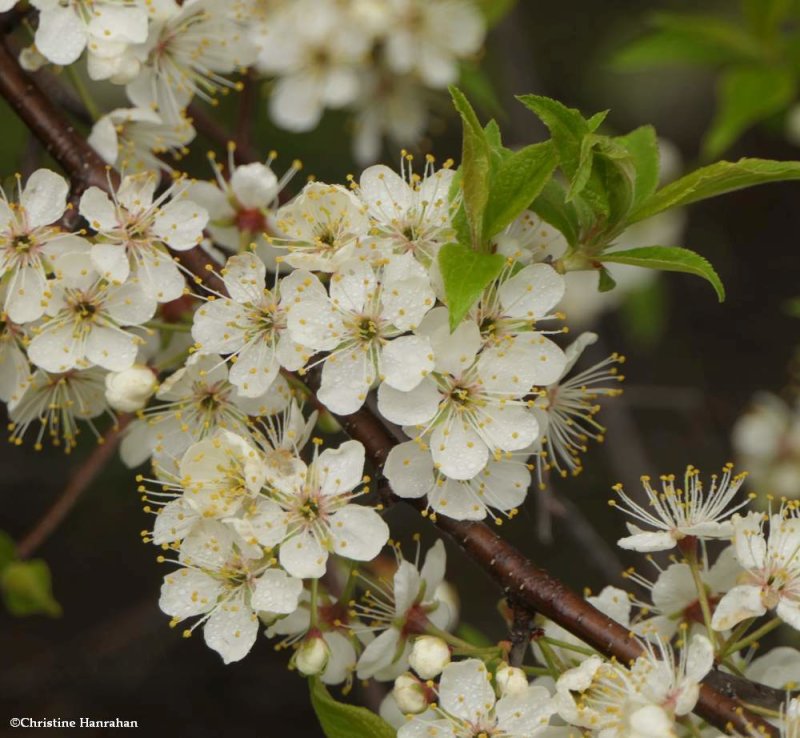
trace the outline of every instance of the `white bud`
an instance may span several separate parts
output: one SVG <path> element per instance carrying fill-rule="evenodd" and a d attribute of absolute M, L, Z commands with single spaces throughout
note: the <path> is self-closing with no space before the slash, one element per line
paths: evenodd
<path fill-rule="evenodd" d="M 299 672 L 306 676 L 312 676 L 320 674 L 324 671 L 327 666 L 330 656 L 330 648 L 321 636 L 314 636 L 305 640 L 297 649 L 294 656 L 294 663 Z"/>
<path fill-rule="evenodd" d="M 105 376 L 105 395 L 110 406 L 116 410 L 123 412 L 133 412 L 142 408 L 155 391 L 156 385 L 156 376 L 148 367 L 140 365 L 135 365 L 130 368 L 119 372 L 111 372 Z"/>
<path fill-rule="evenodd" d="M 417 714 L 423 712 L 428 706 L 425 687 L 416 677 L 409 673 L 405 673 L 396 678 L 392 694 L 401 712 L 405 714 Z"/>
<path fill-rule="evenodd" d="M 448 613 L 448 619 L 446 623 L 439 626 L 451 633 L 458 622 L 460 607 L 460 603 L 458 593 L 455 587 L 449 582 L 445 580 L 439 584 L 434 593 L 434 599 L 438 602 L 447 607 Z"/>
<path fill-rule="evenodd" d="M 526 675 L 522 669 L 511 666 L 504 662 L 497 669 L 495 675 L 495 679 L 498 691 L 500 696 L 511 696 L 523 694 L 528 689 L 528 680 Z"/>
<path fill-rule="evenodd" d="M 422 635 L 415 640 L 409 658 L 409 666 L 423 679 L 431 679 L 439 675 L 450 660 L 450 651 L 448 645 L 439 637 Z"/>

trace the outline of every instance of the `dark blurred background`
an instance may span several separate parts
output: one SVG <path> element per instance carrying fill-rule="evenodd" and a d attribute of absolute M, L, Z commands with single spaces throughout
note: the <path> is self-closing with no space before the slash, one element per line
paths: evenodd
<path fill-rule="evenodd" d="M 622 521 L 607 505 L 611 484 L 619 480 L 635 487 L 640 474 L 679 471 L 689 462 L 710 473 L 730 459 L 730 428 L 757 389 L 779 390 L 787 383 L 787 368 L 798 339 L 798 321 L 784 315 L 783 302 L 798 294 L 798 234 L 800 230 L 800 186 L 782 183 L 746 191 L 691 207 L 684 244 L 706 256 L 717 267 L 729 294 L 721 306 L 705 282 L 682 274 L 661 277 L 665 310 L 660 330 L 632 331 L 631 312 L 607 315 L 598 326 L 603 344 L 592 349 L 594 360 L 613 350 L 626 354 L 626 394 L 602 411 L 608 430 L 606 444 L 591 448 L 582 477 L 557 483 L 554 502 L 533 494 L 522 514 L 502 530 L 534 560 L 576 587 L 600 588 L 608 576 L 633 563 L 606 544 L 575 545 L 576 536 L 587 541 L 583 523 L 557 500 L 573 506 L 611 543 L 622 533 Z M 310 738 L 321 735 L 308 702 L 305 682 L 285 671 L 286 654 L 276 654 L 263 638 L 244 661 L 228 666 L 197 637 L 184 641 L 156 606 L 163 569 L 156 564 L 154 550 L 140 543 L 140 530 L 150 524 L 142 509 L 131 474 L 118 461 L 105 470 L 58 532 L 37 552 L 50 563 L 62 617 L 16 619 L 0 611 L 0 716 L 136 719 L 145 734 L 274 736 L 290 734 Z M 608 68 L 609 53 L 643 29 L 645 9 L 710 9 L 713 3 L 617 0 L 540 3 L 523 1 L 491 35 L 485 62 L 507 114 L 501 122 L 508 144 L 527 143 L 544 135 L 533 116 L 513 101 L 512 95 L 535 91 L 590 112 L 610 108 L 609 127 L 621 133 L 647 122 L 679 146 L 688 166 L 697 158 L 700 138 L 713 113 L 713 77 L 689 69 L 623 75 Z M 89 437 L 73 455 L 0 445 L 0 529 L 20 538 L 49 506 L 91 445 Z M 259 146 L 279 149 L 286 161 L 297 155 L 323 180 L 339 181 L 354 168 L 340 118 L 331 117 L 317 133 L 293 137 L 270 128 L 262 112 L 258 127 Z M 504 625 L 497 612 L 498 590 L 455 550 L 451 550 L 449 573 L 461 593 L 463 619 L 496 639 L 504 637 Z M 7 175 L 21 166 L 20 156 L 36 153 L 8 109 L 0 106 L 2 172 Z M 760 130 L 746 135 L 728 155 L 794 159 L 799 153 L 778 135 Z M 427 522 L 399 507 L 389 512 L 395 538 L 408 541 L 415 530 L 433 541 Z M 458 156 L 460 128 L 452 117 L 442 123 L 430 147 L 437 157 Z"/>

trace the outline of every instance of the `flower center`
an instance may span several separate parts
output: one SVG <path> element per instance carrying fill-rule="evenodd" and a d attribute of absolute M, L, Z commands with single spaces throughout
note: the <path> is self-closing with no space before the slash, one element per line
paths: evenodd
<path fill-rule="evenodd" d="M 22 234 L 14 237 L 13 242 L 13 246 L 16 251 L 20 253 L 25 253 L 29 251 L 34 244 L 33 242 L 27 234 Z"/>

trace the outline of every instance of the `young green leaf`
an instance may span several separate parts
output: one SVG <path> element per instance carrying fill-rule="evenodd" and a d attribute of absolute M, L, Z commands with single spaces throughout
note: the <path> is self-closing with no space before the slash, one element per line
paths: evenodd
<path fill-rule="evenodd" d="M 633 202 L 634 208 L 649 198 L 658 188 L 660 167 L 659 149 L 656 131 L 652 126 L 646 125 L 638 128 L 624 136 L 615 137 L 613 140 L 623 146 L 630 154 L 635 172 L 635 180 Z"/>
<path fill-rule="evenodd" d="M 44 614 L 53 617 L 61 616 L 62 608 L 53 597 L 50 571 L 46 561 L 39 559 L 23 561 L 15 561 L 8 564 L 0 575 L 0 587 L 6 607 L 11 614 L 18 616 L 24 616 L 36 614 Z"/>
<path fill-rule="evenodd" d="M 310 678 L 309 682 L 311 702 L 322 729 L 327 738 L 395 738 L 397 732 L 377 714 L 366 708 L 336 701 L 330 694 L 322 682 L 316 678 Z"/>
<path fill-rule="evenodd" d="M 796 88 L 796 81 L 794 76 L 789 70 L 762 66 L 754 67 L 735 68 L 725 72 L 721 79 L 718 94 L 718 107 L 713 123 L 705 138 L 703 145 L 704 154 L 709 158 L 716 157 L 726 149 L 749 127 L 787 108 L 794 99 Z"/>
<path fill-rule="evenodd" d="M 611 275 L 608 269 L 601 267 L 599 271 L 598 291 L 602 293 L 613 290 L 616 286 L 616 282 Z"/>
<path fill-rule="evenodd" d="M 500 232 L 525 210 L 526 210 L 551 178 L 557 164 L 557 157 L 550 141 L 528 146 L 510 155 L 499 164 L 492 176 L 490 192 L 484 218 L 484 241 Z"/>
<path fill-rule="evenodd" d="M 643 220 L 665 210 L 689 204 L 722 194 L 748 187 L 767 183 L 800 179 L 800 162 L 766 160 L 750 158 L 745 158 L 735 162 L 722 161 L 697 170 L 671 183 L 658 191 L 633 212 L 629 219 L 629 223 Z"/>
<path fill-rule="evenodd" d="M 584 137 L 593 131 L 578 109 L 569 108 L 557 101 L 543 96 L 535 95 L 524 95 L 516 98 L 539 117 L 549 130 L 559 158 L 559 163 L 564 173 L 572 183 L 579 169 L 581 161 L 581 149 Z"/>
<path fill-rule="evenodd" d="M 477 252 L 460 244 L 453 243 L 444 245 L 439 252 L 439 264 L 444 284 L 449 310 L 451 332 L 455 330 L 472 306 L 477 301 L 485 287 L 500 274 L 506 261 L 502 255 Z"/>
<path fill-rule="evenodd" d="M 462 118 L 463 126 L 463 139 L 462 160 L 460 168 L 464 208 L 470 228 L 473 249 L 482 249 L 483 218 L 489 192 L 490 150 L 486 135 L 466 97 L 456 87 L 451 87 L 450 91 L 455 106 Z"/>
<path fill-rule="evenodd" d="M 618 263 L 652 269 L 687 273 L 702 277 L 710 283 L 716 292 L 720 303 L 725 299 L 725 292 L 722 282 L 712 266 L 705 258 L 690 250 L 676 247 L 650 246 L 621 251 L 616 251 L 602 254 L 596 258 L 605 263 Z"/>
<path fill-rule="evenodd" d="M 581 223 L 577 206 L 577 202 L 567 203 L 565 190 L 563 185 L 555 179 L 550 179 L 545 185 L 541 193 L 532 203 L 531 208 L 538 216 L 562 233 L 570 246 L 577 246 L 580 237 Z"/>
<path fill-rule="evenodd" d="M 708 66 L 730 63 L 746 63 L 760 60 L 762 56 L 761 46 L 746 30 L 719 17 L 707 15 L 683 15 L 659 14 L 654 17 L 654 31 L 636 40 L 618 52 L 613 59 L 614 67 L 623 70 L 637 70 L 655 66 L 683 64 L 694 66 Z"/>

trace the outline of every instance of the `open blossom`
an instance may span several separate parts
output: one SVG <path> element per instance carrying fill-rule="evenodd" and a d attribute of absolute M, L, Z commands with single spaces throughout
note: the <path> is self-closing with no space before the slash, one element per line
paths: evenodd
<path fill-rule="evenodd" d="M 56 223 L 66 211 L 69 186 L 64 178 L 46 169 L 38 169 L 29 177 L 19 193 L 18 202 L 9 202 L 5 193 L 0 188 L 0 275 L 5 281 L 3 310 L 13 322 L 20 324 L 36 320 L 44 314 L 48 274 L 61 270 L 68 270 L 74 257 L 78 258 L 90 248 L 88 242 L 79 236 L 61 231 Z"/>
<path fill-rule="evenodd" d="M 444 582 L 446 556 L 443 543 L 440 539 L 429 549 L 421 568 L 407 560 L 401 558 L 391 583 L 382 582 L 367 593 L 365 604 L 357 604 L 354 610 L 368 625 L 364 627 L 365 632 L 380 631 L 379 635 L 369 642 L 359 658 L 357 674 L 360 679 L 375 678 L 385 681 L 392 680 L 408 668 L 408 657 L 411 651 L 410 636 L 424 632 L 425 626 L 430 623 L 439 629 L 453 627 L 456 614 L 443 586 Z"/>
<path fill-rule="evenodd" d="M 358 255 L 369 239 L 370 223 L 366 209 L 352 193 L 342 186 L 311 182 L 305 186 L 300 195 L 279 210 L 277 216 L 277 230 L 282 235 L 271 240 L 271 244 L 289 251 L 281 258 L 290 266 L 314 271 L 333 272 L 344 262 Z"/>
<path fill-rule="evenodd" d="M 452 207 L 449 194 L 455 172 L 451 168 L 452 161 L 445 162 L 442 168 L 435 170 L 433 157 L 428 157 L 421 177 L 413 172 L 411 155 L 405 153 L 401 159 L 401 171 L 399 175 L 385 165 L 376 165 L 363 170 L 356 194 L 366 204 L 372 223 L 372 231 L 377 245 L 383 251 L 391 253 L 411 253 L 426 266 L 430 265 L 441 246 L 454 240 L 455 234 L 451 221 Z"/>
<path fill-rule="evenodd" d="M 606 662 L 594 655 L 560 676 L 556 684 L 556 701 L 559 715 L 568 723 L 596 731 L 605 738 L 673 738 L 675 734 L 675 718 L 688 714 L 695 706 L 699 693 L 699 683 L 712 667 L 714 656 L 713 647 L 705 636 L 695 635 L 681 650 L 677 661 L 670 646 L 660 642 L 656 647 L 645 643 L 645 652 L 627 669 L 616 663 Z"/>
<path fill-rule="evenodd" d="M 6 317 L 0 321 L 0 400 L 10 405 L 15 404 L 20 398 L 26 387 L 30 377 L 30 367 L 28 359 L 23 347 L 26 336 L 22 328 L 11 321 Z M 0 301 L 3 297 L 3 290 L 0 288 Z"/>
<path fill-rule="evenodd" d="M 65 373 L 49 373 L 37 368 L 28 378 L 19 397 L 9 403 L 10 433 L 10 442 L 20 445 L 31 427 L 38 427 L 35 433 L 34 449 L 41 449 L 43 438 L 47 435 L 54 446 L 63 446 L 65 452 L 70 452 L 77 444 L 77 437 L 80 432 L 79 421 L 84 421 L 98 440 L 103 436 L 91 420 L 105 413 L 115 418 L 106 401 L 104 392 L 106 371 L 98 367 L 83 370 L 72 370 Z"/>
<path fill-rule="evenodd" d="M 244 396 L 258 396 L 267 391 L 282 367 L 292 371 L 300 369 L 309 358 L 309 351 L 295 341 L 287 328 L 289 310 L 302 287 L 303 275 L 296 272 L 289 275 L 279 282 L 273 290 L 265 288 L 266 268 L 263 262 L 251 252 L 230 257 L 223 271 L 222 276 L 228 295 L 210 301 L 195 312 L 192 334 L 202 351 L 227 355 L 234 360 L 229 373 L 230 382 L 236 386 Z"/>
<path fill-rule="evenodd" d="M 429 443 L 434 461 L 444 474 L 453 479 L 470 479 L 484 468 L 491 455 L 499 459 L 504 453 L 521 450 L 535 441 L 539 431 L 538 423 L 530 408 L 533 403 L 527 397 L 534 385 L 546 384 L 561 373 L 560 348 L 551 363 L 545 349 L 540 361 L 532 362 L 528 348 L 513 340 L 480 351 L 483 342 L 478 324 L 467 319 L 450 334 L 447 308 L 435 308 L 425 318 L 416 333 L 430 337 L 436 362 L 434 371 L 411 391 L 397 390 L 385 383 L 379 387 L 378 398 L 381 414 L 392 422 L 415 427 L 416 434 L 430 437 Z"/>
<path fill-rule="evenodd" d="M 160 302 L 167 302 L 181 296 L 185 286 L 184 279 L 166 247 L 179 251 L 190 249 L 200 243 L 209 216 L 203 208 L 190 200 L 181 198 L 181 184 L 176 184 L 157 197 L 155 192 L 159 177 L 153 171 L 125 177 L 112 197 L 96 187 L 88 188 L 81 197 L 80 212 L 99 235 L 90 249 L 93 266 L 105 279 L 118 284 L 124 283 L 131 277 L 149 297 Z"/>
<path fill-rule="evenodd" d="M 139 0 L 124 2 L 109 0 L 70 0 L 66 2 L 55 0 L 31 0 L 31 4 L 40 12 L 35 37 L 36 49 L 53 64 L 66 65 L 74 63 L 88 46 L 89 55 L 104 59 L 117 56 L 130 44 L 141 43 L 147 38 L 148 16 L 145 3 Z M 111 75 L 103 75 L 98 68 L 92 78 L 102 79 Z M 90 63 L 90 73 L 95 70 Z"/>
<path fill-rule="evenodd" d="M 433 306 L 435 299 L 426 271 L 410 254 L 389 259 L 377 270 L 361 260 L 346 261 L 330 278 L 329 295 L 317 277 L 309 273 L 296 272 L 288 277 L 302 279 L 302 283 L 295 283 L 295 302 L 288 319 L 290 334 L 295 341 L 312 349 L 330 351 L 324 361 L 318 398 L 335 413 L 350 414 L 362 406 L 372 385 L 378 380 L 400 391 L 412 391 L 435 366 L 430 340 L 426 336 L 402 335 L 417 327 L 427 311 Z"/>
<path fill-rule="evenodd" d="M 209 154 L 216 180 L 209 182 L 198 181 L 191 184 L 187 193 L 190 198 L 205 207 L 209 214 L 208 230 L 216 245 L 228 251 L 235 253 L 254 247 L 258 255 L 272 271 L 277 269 L 276 257 L 281 253 L 266 241 L 265 234 L 276 232 L 275 217 L 280 193 L 302 166 L 296 160 L 279 180 L 271 168 L 276 154 L 272 153 L 265 163 L 257 162 L 237 166 L 234 157 L 235 146 L 228 145 L 227 179 L 223 174 L 221 165 Z"/>
<path fill-rule="evenodd" d="M 121 371 L 133 366 L 139 346 L 144 339 L 126 328 L 141 325 L 154 316 L 156 304 L 138 284 L 132 282 L 116 285 L 110 283 L 88 268 L 81 277 L 63 277 L 50 282 L 45 316 L 42 323 L 33 328 L 33 337 L 28 348 L 29 359 L 36 365 L 49 372 L 64 372 L 77 368 L 88 368 L 94 364 L 112 371 Z"/>
<path fill-rule="evenodd" d="M 780 511 L 769 516 L 769 533 L 764 532 L 765 515 L 755 512 L 744 516 L 734 515 L 732 522 L 734 546 L 737 560 L 744 572 L 739 578 L 739 583 L 725 594 L 716 607 L 712 619 L 712 627 L 716 630 L 725 630 L 748 618 L 758 617 L 773 609 L 776 615 L 796 629 L 800 630 L 800 558 L 797 554 L 800 544 L 800 519 L 796 505 L 788 504 L 781 507 Z"/>
<path fill-rule="evenodd" d="M 730 517 L 734 512 L 748 503 L 747 499 L 736 503 L 734 499 L 745 478 L 745 472 L 733 476 L 733 466 L 729 464 L 723 468 L 722 476 L 712 475 L 710 486 L 706 489 L 700 479 L 700 471 L 689 465 L 685 471 L 683 488 L 675 487 L 675 475 L 661 476 L 662 488 L 660 492 L 651 487 L 649 476 L 642 477 L 642 483 L 650 505 L 644 507 L 629 497 L 618 484 L 614 488 L 623 502 L 619 506 L 613 499 L 610 504 L 617 506 L 630 517 L 656 530 L 648 531 L 628 522 L 627 526 L 631 535 L 619 540 L 618 544 L 623 548 L 646 552 L 667 550 L 677 545 L 678 541 L 688 536 L 704 539 L 730 538 L 734 532 Z"/>
<path fill-rule="evenodd" d="M 413 440 L 394 446 L 388 454 L 383 471 L 397 497 L 418 499 L 427 496 L 427 505 L 434 512 L 459 520 L 481 520 L 494 510 L 513 513 L 524 501 L 531 483 L 531 474 L 528 466 L 523 460 L 503 458 L 499 460 L 490 459 L 485 468 L 474 477 L 466 480 L 452 479 L 436 468 L 430 451 L 423 441 Z"/>
<path fill-rule="evenodd" d="M 133 49 L 142 62 L 141 72 L 125 87 L 129 98 L 137 107 L 154 108 L 166 123 L 181 123 L 183 110 L 196 94 L 209 101 L 218 91 L 235 87 L 225 76 L 251 63 L 256 50 L 244 36 L 238 22 L 228 16 L 226 6 L 216 0 L 198 0 L 181 4 L 172 0 L 164 0 L 156 6 L 156 12 L 151 20 L 147 40 Z"/>
<path fill-rule="evenodd" d="M 364 491 L 358 489 L 363 480 L 364 448 L 360 442 L 349 440 L 336 449 L 328 449 L 317 455 L 308 466 L 298 458 L 291 472 L 271 466 L 267 466 L 267 481 L 275 504 L 260 511 L 258 524 L 252 531 L 257 538 L 260 531 L 269 538 L 262 545 L 280 542 L 279 558 L 282 566 L 292 575 L 302 578 L 319 578 L 325 573 L 327 560 L 332 553 L 358 561 L 370 561 L 380 552 L 390 536 L 388 527 L 376 510 L 370 507 L 351 503 Z"/>
<path fill-rule="evenodd" d="M 551 258 L 557 258 L 563 255 L 568 247 L 567 241 L 562 234 L 532 211 L 526 210 L 500 232 L 492 236 L 490 240 L 494 251 L 522 264 L 539 263 Z"/>
<path fill-rule="evenodd" d="M 188 618 L 201 616 L 184 635 L 202 625 L 206 644 L 221 655 L 225 663 L 240 660 L 249 652 L 257 637 L 259 623 L 256 613 L 262 611 L 278 614 L 289 614 L 297 607 L 302 590 L 302 582 L 273 566 L 274 562 L 243 542 L 231 528 L 218 521 L 202 521 L 181 545 L 179 561 L 181 568 L 165 576 L 159 603 L 162 610 L 173 618 L 174 626 Z"/>
<path fill-rule="evenodd" d="M 413 717 L 398 729 L 398 738 L 425 738 L 432 735 L 448 738 L 470 738 L 481 735 L 511 738 L 534 738 L 544 733 L 555 710 L 553 702 L 547 689 L 540 686 L 530 686 L 518 693 L 506 695 L 497 700 L 485 665 L 479 659 L 468 659 L 448 664 L 444 669 L 437 688 L 438 701 L 436 707 Z"/>
<path fill-rule="evenodd" d="M 169 376 L 162 382 L 155 396 L 160 403 L 145 409 L 139 418 L 130 425 L 121 445 L 121 457 L 129 467 L 137 466 L 153 455 L 157 463 L 171 467 L 176 466 L 186 449 L 194 443 L 222 428 L 246 438 L 250 436 L 249 426 L 251 417 L 270 415 L 281 411 L 289 404 L 290 398 L 285 381 L 280 376 L 263 395 L 251 398 L 242 396 L 234 385 L 229 382 L 227 365 L 218 355 L 194 354 L 185 365 Z"/>
<path fill-rule="evenodd" d="M 616 366 L 624 361 L 624 357 L 614 354 L 583 371 L 570 375 L 587 346 L 594 344 L 598 337 L 593 333 L 583 333 L 566 348 L 564 371 L 556 381 L 546 386 L 534 402 L 533 411 L 539 423 L 541 435 L 538 451 L 540 462 L 536 467 L 540 486 L 544 485 L 544 472 L 553 469 L 564 478 L 570 473 L 577 475 L 582 469 L 580 454 L 587 452 L 589 439 L 603 441 L 605 428 L 594 418 L 600 410 L 599 399 L 618 396 L 623 390 L 612 385 L 624 381 Z"/>
<path fill-rule="evenodd" d="M 467 0 L 429 0 L 423 3 L 416 0 L 389 0 L 392 13 L 392 31 L 386 38 L 385 58 L 389 68 L 398 73 L 416 72 L 430 87 L 440 88 L 456 82 L 459 74 L 459 60 L 478 52 L 483 42 L 486 29 L 485 22 L 475 4 Z"/>
<path fill-rule="evenodd" d="M 326 107 L 340 108 L 354 102 L 360 91 L 359 68 L 370 47 L 370 37 L 334 3 L 315 0 L 296 0 L 275 12 L 264 25 L 259 40 L 261 46 L 256 62 L 259 71 L 278 77 L 269 105 L 271 118 L 281 127 L 294 131 L 306 131 L 316 127 Z"/>
<path fill-rule="evenodd" d="M 176 159 L 186 151 L 186 147 L 196 135 L 194 129 L 188 120 L 165 122 L 159 114 L 149 108 L 132 107 L 115 109 L 104 115 L 94 124 L 87 141 L 108 164 L 118 169 L 133 172 L 145 170 L 173 170 L 164 160 L 164 156 L 170 154 Z"/>

